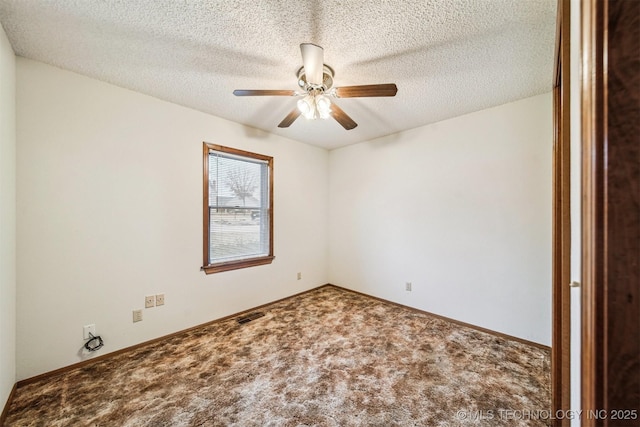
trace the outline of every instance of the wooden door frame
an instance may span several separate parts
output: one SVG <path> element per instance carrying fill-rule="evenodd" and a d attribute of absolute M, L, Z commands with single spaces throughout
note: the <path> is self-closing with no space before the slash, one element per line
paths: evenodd
<path fill-rule="evenodd" d="M 553 104 L 554 139 L 553 152 L 553 197 L 552 244 L 552 335 L 551 376 L 552 410 L 554 414 L 558 411 L 568 411 L 570 407 L 571 386 L 570 369 L 571 358 L 570 337 L 571 316 L 570 297 L 571 264 L 570 173 L 570 42 L 570 0 L 557 0 L 557 20 Z M 570 420 L 563 417 L 555 421 L 556 426 L 569 426 Z"/>
<path fill-rule="evenodd" d="M 633 0 L 582 0 L 582 172 L 583 219 L 582 224 L 582 327 L 581 392 L 582 426 L 638 426 L 640 416 L 640 211 L 640 84 L 640 2 Z M 635 412 L 635 419 L 612 419 L 618 410 Z"/>
<path fill-rule="evenodd" d="M 582 105 L 580 117 L 573 118 L 582 123 L 582 140 L 580 144 L 582 163 L 581 197 L 582 203 L 581 256 L 582 273 L 581 312 L 581 423 L 582 427 L 637 426 L 640 422 L 640 286 L 640 142 L 640 70 L 640 2 L 633 0 L 581 0 L 581 46 L 572 47 L 580 50 L 582 59 L 581 84 Z M 570 410 L 570 292 L 568 287 L 570 278 L 569 151 L 569 48 L 570 0 L 558 0 L 558 23 L 554 88 L 553 253 L 552 410 Z M 614 415 L 625 415 L 625 410 L 632 418 L 614 419 Z M 566 420 L 555 420 L 557 426 L 568 425 Z"/>

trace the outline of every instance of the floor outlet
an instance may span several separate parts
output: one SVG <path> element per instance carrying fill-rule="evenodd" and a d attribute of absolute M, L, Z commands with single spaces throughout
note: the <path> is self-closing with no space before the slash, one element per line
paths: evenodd
<path fill-rule="evenodd" d="M 138 322 L 143 320 L 143 318 L 142 309 L 138 309 L 133 311 L 133 322 Z"/>
<path fill-rule="evenodd" d="M 412 291 L 412 283 L 410 282 L 406 282 L 405 287 L 407 292 L 408 291 Z"/>
<path fill-rule="evenodd" d="M 85 325 L 83 328 L 83 340 L 87 340 L 91 339 L 91 335 L 96 336 L 96 328 L 95 324 L 91 324 L 89 325 Z"/>
<path fill-rule="evenodd" d="M 153 295 L 149 296 L 145 296 L 145 308 L 151 308 L 155 306 L 155 296 Z"/>
<path fill-rule="evenodd" d="M 163 294 L 157 294 L 155 297 L 156 306 L 161 306 L 165 304 L 165 295 Z"/>

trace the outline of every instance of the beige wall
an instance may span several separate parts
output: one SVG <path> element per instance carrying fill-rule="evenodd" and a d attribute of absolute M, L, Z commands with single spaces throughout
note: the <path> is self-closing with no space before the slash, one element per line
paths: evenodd
<path fill-rule="evenodd" d="M 551 95 L 542 95 L 330 152 L 279 137 L 23 58 L 17 58 L 17 210 L 18 216 L 17 379 L 23 379 L 83 360 L 82 326 L 94 322 L 106 343 L 103 354 L 246 309 L 329 282 L 540 343 L 550 344 L 551 304 Z M 206 276 L 201 271 L 201 146 L 202 140 L 274 156 L 275 177 L 275 260 L 272 265 Z M 145 294 L 166 293 L 166 306 L 144 310 L 144 321 L 132 324 L 131 310 L 143 307 Z M 413 292 L 405 292 L 405 282 L 413 282 Z M 295 280 L 299 270 L 304 280 Z"/>
<path fill-rule="evenodd" d="M 15 184 L 16 162 L 15 109 L 15 56 L 4 32 L 0 26 L 0 411 L 5 405 L 16 378 L 16 264 L 15 249 L 16 243 L 15 220 L 16 194 Z"/>
<path fill-rule="evenodd" d="M 551 202 L 552 104 L 549 93 L 330 152 L 329 279 L 335 284 L 549 346 L 551 339 Z M 405 282 L 412 282 L 412 292 L 405 291 Z"/>
<path fill-rule="evenodd" d="M 106 344 L 100 355 L 202 323 L 327 283 L 327 257 L 328 151 L 266 133 L 23 58 L 17 58 L 18 299 L 17 308 L 18 380 L 80 361 L 87 356 L 81 352 L 83 325 L 95 323 Z M 205 276 L 200 269 L 202 258 L 202 140 L 274 156 L 275 261 L 269 265 Z M 166 306 L 144 310 L 144 321 L 132 324 L 132 310 L 144 307 L 144 295 L 165 292 Z M 296 272 L 302 272 L 303 280 L 297 281 Z"/>

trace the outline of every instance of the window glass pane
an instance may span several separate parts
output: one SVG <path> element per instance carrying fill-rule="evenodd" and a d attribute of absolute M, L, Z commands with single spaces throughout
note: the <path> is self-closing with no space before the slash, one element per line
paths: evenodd
<path fill-rule="evenodd" d="M 263 171 L 267 169 L 265 162 L 251 161 L 218 153 L 211 152 L 209 163 L 209 172 L 210 190 L 209 205 L 220 207 L 249 207 L 260 208 L 262 195 L 261 183 Z"/>
<path fill-rule="evenodd" d="M 209 264 L 269 255 L 269 225 L 268 196 L 269 168 L 266 162 L 215 151 L 211 151 L 209 157 L 209 258 Z"/>

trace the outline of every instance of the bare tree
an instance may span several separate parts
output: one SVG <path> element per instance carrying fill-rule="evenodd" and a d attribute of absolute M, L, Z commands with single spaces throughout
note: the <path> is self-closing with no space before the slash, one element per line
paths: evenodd
<path fill-rule="evenodd" d="M 236 196 L 241 199 L 244 206 L 246 202 L 245 199 L 252 196 L 257 187 L 257 175 L 248 169 L 235 168 L 228 171 L 226 178 L 226 184 Z"/>

